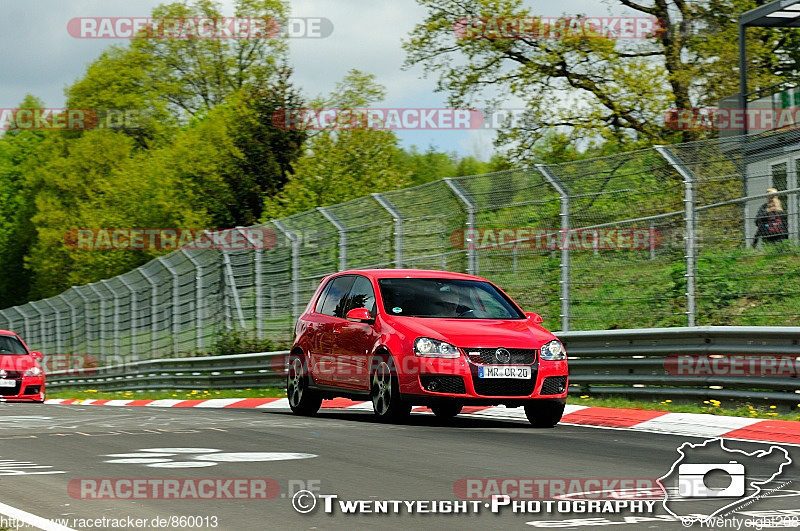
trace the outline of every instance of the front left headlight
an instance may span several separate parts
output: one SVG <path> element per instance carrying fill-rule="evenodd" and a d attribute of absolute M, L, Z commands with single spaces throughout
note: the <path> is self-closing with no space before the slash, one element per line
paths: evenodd
<path fill-rule="evenodd" d="M 553 361 L 562 360 L 566 359 L 566 352 L 562 344 L 557 340 L 552 340 L 544 345 L 541 349 L 540 357 L 544 360 Z"/>
<path fill-rule="evenodd" d="M 35 366 L 28 369 L 24 372 L 24 376 L 35 377 L 41 376 L 42 375 L 42 371 L 40 367 Z"/>

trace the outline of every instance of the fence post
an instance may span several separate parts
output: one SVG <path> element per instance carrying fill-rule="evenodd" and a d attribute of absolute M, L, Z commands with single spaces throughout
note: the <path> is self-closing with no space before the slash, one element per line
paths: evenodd
<path fill-rule="evenodd" d="M 45 319 L 45 314 L 36 306 L 36 302 L 30 302 L 29 305 L 34 311 L 36 311 L 39 317 L 40 323 L 38 338 L 38 346 L 37 350 L 48 351 L 46 338 L 47 322 Z"/>
<path fill-rule="evenodd" d="M 465 206 L 467 218 L 466 223 L 466 232 L 467 256 L 468 260 L 467 273 L 477 275 L 479 270 L 476 248 L 476 242 L 474 241 L 475 233 L 475 203 L 466 191 L 455 181 L 449 178 L 442 179 L 455 195 Z"/>
<path fill-rule="evenodd" d="M 695 177 L 692 171 L 688 168 L 665 146 L 654 146 L 655 150 L 674 168 L 683 179 L 684 189 L 684 205 L 686 268 L 687 326 L 691 327 L 696 326 L 696 225 L 696 203 L 694 186 Z"/>
<path fill-rule="evenodd" d="M 105 308 L 104 299 L 97 290 L 93 283 L 91 283 L 86 285 L 90 290 L 94 292 L 98 299 L 99 307 L 99 324 L 100 352 L 101 357 L 105 364 L 105 338 L 106 338 L 104 322 L 104 312 Z"/>
<path fill-rule="evenodd" d="M 203 322 L 201 310 L 204 298 L 202 275 L 203 268 L 199 261 L 189 252 L 185 249 L 181 249 L 186 257 L 195 267 L 195 313 L 196 339 L 196 348 L 198 352 L 202 352 L 204 348 L 203 327 Z"/>
<path fill-rule="evenodd" d="M 335 227 L 338 233 L 339 241 L 339 270 L 343 271 L 347 269 L 347 249 L 348 245 L 347 234 L 347 229 L 334 214 L 323 207 L 317 207 L 317 210 Z"/>
<path fill-rule="evenodd" d="M 180 313 L 179 306 L 179 276 L 176 270 L 162 258 L 158 258 L 158 262 L 172 275 L 172 302 L 171 306 L 172 312 L 172 324 L 173 346 L 173 354 L 177 356 L 179 349 L 179 337 L 178 339 L 180 325 L 179 320 Z"/>
<path fill-rule="evenodd" d="M 81 292 L 79 287 L 73 287 L 73 289 L 80 298 L 82 302 L 83 306 L 84 322 L 84 337 L 86 354 L 90 354 L 89 349 L 89 323 L 88 302 L 88 298 Z"/>
<path fill-rule="evenodd" d="M 560 280 L 561 288 L 560 301 L 561 299 L 561 332 L 568 332 L 570 325 L 571 296 L 570 281 L 570 253 L 569 246 L 564 244 L 568 239 L 568 235 L 570 228 L 570 199 L 568 191 L 559 178 L 554 174 L 550 170 L 547 166 L 538 163 L 536 167 L 548 183 L 556 190 L 560 197 L 561 245 L 561 258 L 560 262 L 561 276 Z"/>
<path fill-rule="evenodd" d="M 61 332 L 60 313 L 56 307 L 51 303 L 49 299 L 44 299 L 40 301 L 48 305 L 53 311 L 55 319 L 56 350 L 58 354 L 63 354 L 64 352 L 62 349 L 62 337 Z"/>
<path fill-rule="evenodd" d="M 279 220 L 274 220 L 273 223 L 284 235 L 290 242 L 292 247 L 292 271 L 291 275 L 292 293 L 292 318 L 293 326 L 299 317 L 300 313 L 299 272 L 300 268 L 299 260 L 300 248 L 300 243 L 298 237 Z"/>
<path fill-rule="evenodd" d="M 25 313 L 20 310 L 21 306 L 16 306 L 14 307 L 8 308 L 15 311 L 23 318 L 23 331 L 25 342 L 29 341 L 29 330 L 30 330 L 28 322 L 28 318 Z"/>
<path fill-rule="evenodd" d="M 225 269 L 229 284 L 230 284 L 231 292 L 239 321 L 241 330 L 246 329 L 246 323 L 243 312 L 233 271 L 231 262 L 229 257 L 228 250 L 222 248 L 222 252 Z"/>
<path fill-rule="evenodd" d="M 75 354 L 79 351 L 78 347 L 77 334 L 77 310 L 75 306 L 70 302 L 66 295 L 66 291 L 59 296 L 70 311 L 70 336 L 72 340 L 72 353 Z"/>
<path fill-rule="evenodd" d="M 134 358 L 136 358 L 137 352 L 137 320 L 136 316 L 137 308 L 137 300 L 136 293 L 130 284 L 125 279 L 123 274 L 117 277 L 129 292 L 131 298 L 130 315 L 131 322 L 130 326 L 131 334 L 131 353 Z"/>
<path fill-rule="evenodd" d="M 113 302 L 113 334 L 114 356 L 119 361 L 120 351 L 119 337 L 120 333 L 120 318 L 119 297 L 116 291 L 109 286 L 109 280 L 100 280 L 101 284 L 112 294 Z"/>
<path fill-rule="evenodd" d="M 157 314 L 157 285 L 150 275 L 146 273 L 145 269 L 141 268 L 137 270 L 147 282 L 151 285 L 150 308 L 151 322 L 150 321 L 151 329 L 151 358 L 155 356 L 157 351 L 157 322 L 156 318 Z"/>
<path fill-rule="evenodd" d="M 403 255 L 404 237 L 403 218 L 400 212 L 380 193 L 371 193 L 372 196 L 380 206 L 386 210 L 392 217 L 394 222 L 394 234 L 395 268 L 399 269 L 403 267 Z"/>

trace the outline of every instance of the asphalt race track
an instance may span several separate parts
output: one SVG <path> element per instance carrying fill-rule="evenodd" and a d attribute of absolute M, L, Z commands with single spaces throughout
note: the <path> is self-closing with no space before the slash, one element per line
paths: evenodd
<path fill-rule="evenodd" d="M 685 529 L 681 523 L 668 515 L 658 500 L 653 513 L 514 513 L 511 506 L 502 506 L 492 514 L 489 500 L 469 503 L 469 514 L 410 514 L 402 507 L 397 514 L 345 514 L 338 503 L 353 500 L 460 500 L 453 491 L 457 480 L 467 478 L 658 478 L 666 474 L 678 457 L 676 448 L 685 442 L 700 443 L 705 439 L 670 435 L 564 425 L 551 429 L 533 429 L 525 422 L 462 416 L 444 423 L 431 415 L 415 414 L 405 425 L 383 425 L 367 411 L 322 410 L 316 418 L 300 418 L 283 409 L 226 409 L 70 406 L 0 403 L 0 477 L 3 495 L 0 515 L 65 519 L 61 525 L 42 523 L 42 529 L 109 529 L 141 519 L 143 529 L 354 529 L 366 527 L 386 529 L 515 529 L 552 528 Z M 248 499 L 226 493 L 207 499 L 85 499 L 102 492 L 100 479 L 150 479 L 154 485 L 173 478 L 218 479 L 267 479 L 269 487 Z M 794 482 L 746 508 L 751 518 L 782 514 L 769 511 L 794 510 L 800 515 L 800 446 L 781 445 L 793 460 L 776 479 Z M 326 515 L 323 498 L 310 513 L 301 514 L 293 508 L 293 495 L 302 489 L 329 496 L 332 513 Z M 748 452 L 768 449 L 771 445 L 726 440 L 727 447 Z M 306 508 L 312 500 L 304 493 L 294 500 Z M 748 467 L 747 479 L 768 473 Z M 740 512 L 727 516 L 743 518 Z"/>

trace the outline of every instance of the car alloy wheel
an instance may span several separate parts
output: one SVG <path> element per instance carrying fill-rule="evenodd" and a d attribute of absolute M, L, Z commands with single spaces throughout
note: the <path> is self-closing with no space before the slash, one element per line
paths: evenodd
<path fill-rule="evenodd" d="M 322 399 L 317 393 L 308 387 L 308 377 L 304 360 L 297 355 L 293 355 L 289 361 L 289 370 L 287 376 L 287 395 L 290 407 L 293 412 L 300 415 L 313 415 L 318 411 L 321 405 Z"/>
<path fill-rule="evenodd" d="M 409 415 L 412 406 L 402 401 L 399 392 L 399 387 L 397 377 L 393 373 L 391 358 L 379 360 L 373 372 L 371 382 L 371 395 L 374 412 L 379 418 L 389 420 L 398 420 Z"/>

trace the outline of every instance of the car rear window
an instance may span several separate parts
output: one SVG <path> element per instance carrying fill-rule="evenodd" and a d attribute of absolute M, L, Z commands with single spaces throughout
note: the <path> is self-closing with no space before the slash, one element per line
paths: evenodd
<path fill-rule="evenodd" d="M 385 312 L 391 315 L 430 318 L 495 319 L 525 319 L 524 314 L 519 311 L 514 304 L 490 283 L 482 281 L 424 278 L 391 278 L 378 280 Z"/>

